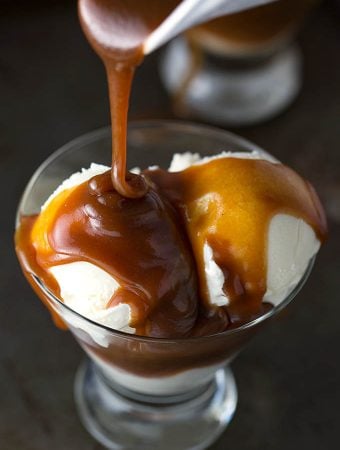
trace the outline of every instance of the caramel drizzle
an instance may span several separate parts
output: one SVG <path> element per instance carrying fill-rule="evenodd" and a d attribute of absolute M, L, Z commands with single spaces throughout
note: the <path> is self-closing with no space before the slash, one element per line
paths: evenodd
<path fill-rule="evenodd" d="M 127 302 L 132 308 L 132 326 L 136 327 L 138 334 L 159 337 L 183 337 L 215 333 L 249 320 L 264 312 L 262 298 L 266 288 L 266 240 L 269 222 L 275 213 L 284 212 L 301 217 L 313 227 L 320 240 L 324 238 L 326 227 L 325 217 L 318 199 L 311 186 L 288 168 L 263 161 L 221 159 L 174 174 L 162 171 L 146 171 L 141 175 L 132 175 L 126 171 L 126 141 L 129 98 L 134 71 L 143 58 L 143 43 L 148 36 L 180 1 L 173 0 L 79 0 L 79 14 L 83 29 L 91 45 L 104 62 L 108 78 L 112 127 L 112 170 L 63 194 L 62 201 L 57 197 L 40 216 L 22 217 L 16 235 L 16 250 L 25 275 L 44 302 L 49 306 L 49 300 L 32 280 L 31 273 L 39 277 L 56 296 L 60 296 L 59 287 L 48 271 L 51 266 L 77 261 L 88 261 L 107 271 L 118 281 L 120 287 L 106 307 L 111 307 L 121 302 Z M 230 305 L 220 308 L 210 305 L 204 271 L 203 247 L 206 242 L 211 246 L 216 263 L 221 267 L 226 279 L 224 289 L 230 299 Z M 242 202 L 247 195 L 253 201 L 247 203 L 246 215 L 242 214 Z M 207 205 L 207 210 L 201 209 L 207 197 L 213 199 Z M 32 238 L 42 235 L 42 247 Z M 249 237 L 255 238 L 253 247 L 249 246 Z"/>
<path fill-rule="evenodd" d="M 176 207 L 180 213 L 193 250 L 200 282 L 200 295 L 205 305 L 209 305 L 210 299 L 205 272 L 205 264 L 203 250 L 206 242 L 213 251 L 213 259 L 223 272 L 225 281 L 223 289 L 229 300 L 229 305 L 225 307 L 231 322 L 240 323 L 249 321 L 261 311 L 263 297 L 267 289 L 267 246 L 269 226 L 272 218 L 277 214 L 286 214 L 302 219 L 313 228 L 318 238 L 322 242 L 326 235 L 326 219 L 320 202 L 312 186 L 289 168 L 281 164 L 274 164 L 269 161 L 233 158 L 224 158 L 214 160 L 202 165 L 193 166 L 181 172 L 169 173 L 161 170 L 148 172 L 154 183 L 158 185 L 161 191 Z"/>
<path fill-rule="evenodd" d="M 112 132 L 112 158 L 111 183 L 100 186 L 107 191 L 113 188 L 121 195 L 128 198 L 142 198 L 148 190 L 147 184 L 142 176 L 128 173 L 126 169 L 127 135 L 127 129 L 129 98 L 135 69 L 144 59 L 143 44 L 148 35 L 153 31 L 180 2 L 179 0 L 78 0 L 78 6 L 80 21 L 84 32 L 89 42 L 105 65 L 107 76 L 109 92 Z"/>
<path fill-rule="evenodd" d="M 132 310 L 132 326 L 136 328 L 138 334 L 156 337 L 185 337 L 216 333 L 252 320 L 267 311 L 270 306 L 261 303 L 266 289 L 267 259 L 267 240 L 269 223 L 276 213 L 284 213 L 303 219 L 314 229 L 321 242 L 326 234 L 325 216 L 315 192 L 308 183 L 287 167 L 261 160 L 223 158 L 189 168 L 183 172 L 171 173 L 161 170 L 143 171 L 150 188 L 142 199 L 127 199 L 114 191 L 103 193 L 101 189 L 96 190 L 93 184 L 110 182 L 109 171 L 74 188 L 60 199 L 54 199 L 41 216 L 23 218 L 17 234 L 17 251 L 25 272 L 35 272 L 53 292 L 56 288 L 47 275 L 49 267 L 76 261 L 87 261 L 110 273 L 121 286 L 106 306 L 111 307 L 123 302 L 129 304 Z M 225 275 L 224 291 L 229 299 L 228 306 L 218 307 L 211 304 L 206 279 L 203 249 L 206 242 L 213 249 L 213 258 Z M 45 243 L 38 245 L 31 240 L 44 233 L 46 237 Z"/>

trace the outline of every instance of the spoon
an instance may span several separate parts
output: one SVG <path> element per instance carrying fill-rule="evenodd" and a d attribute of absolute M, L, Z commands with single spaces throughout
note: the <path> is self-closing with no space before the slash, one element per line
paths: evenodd
<path fill-rule="evenodd" d="M 238 12 L 261 5 L 274 2 L 278 0 L 184 0 L 173 11 L 146 39 L 143 46 L 144 54 L 148 54 L 167 42 L 177 35 L 194 26 L 208 21 L 217 17 Z"/>

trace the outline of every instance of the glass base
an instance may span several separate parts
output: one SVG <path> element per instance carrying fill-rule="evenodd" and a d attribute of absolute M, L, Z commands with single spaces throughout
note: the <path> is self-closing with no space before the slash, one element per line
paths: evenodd
<path fill-rule="evenodd" d="M 301 88 L 301 52 L 295 44 L 282 49 L 278 49 L 275 54 L 268 56 L 249 58 L 244 57 L 240 58 L 216 57 L 207 54 L 203 54 L 203 60 L 194 68 L 193 56 L 184 38 L 176 38 L 166 49 L 160 66 L 161 76 L 166 88 L 173 97 L 175 113 L 183 117 L 194 117 L 218 124 L 235 126 L 248 125 L 270 119 L 285 109 L 295 98 Z"/>
<path fill-rule="evenodd" d="M 168 397 L 144 396 L 122 388 L 107 380 L 93 362 L 87 361 L 79 367 L 75 382 L 75 399 L 80 417 L 86 429 L 96 440 L 109 449 L 140 450 L 151 450 L 155 449 L 170 450 L 178 449 L 185 450 L 200 450 L 208 447 L 219 437 L 231 420 L 236 409 L 237 401 L 237 390 L 234 378 L 230 369 L 226 367 L 217 371 L 212 382 L 200 389 L 180 396 Z"/>

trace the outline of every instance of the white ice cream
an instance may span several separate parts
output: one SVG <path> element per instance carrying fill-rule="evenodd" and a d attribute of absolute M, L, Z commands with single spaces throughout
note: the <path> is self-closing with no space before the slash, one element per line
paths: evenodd
<path fill-rule="evenodd" d="M 111 308 L 105 308 L 108 302 L 119 286 L 116 280 L 104 270 L 88 262 L 75 262 L 51 267 L 50 271 L 59 284 L 61 296 L 65 304 L 75 311 L 92 320 L 110 328 L 130 333 L 134 333 L 135 329 L 129 326 L 131 315 L 131 308 L 126 304 L 121 304 Z M 42 207 L 43 211 L 51 201 L 55 197 L 65 190 L 76 186 L 88 180 L 94 176 L 103 173 L 110 168 L 106 166 L 92 163 L 89 169 L 85 169 L 72 175 L 61 184 L 47 200 Z M 106 342 L 100 336 L 92 333 L 93 340 L 99 344 L 106 346 Z M 78 325 L 82 322 L 77 321 Z"/>
<path fill-rule="evenodd" d="M 315 234 L 314 230 L 305 222 L 292 216 L 284 214 L 277 214 L 271 221 L 269 228 L 268 243 L 268 253 L 267 290 L 263 298 L 263 302 L 269 302 L 276 306 L 282 302 L 294 289 L 303 276 L 311 259 L 319 251 L 320 243 Z M 181 171 L 195 164 L 202 164 L 212 160 L 226 157 L 268 160 L 273 163 L 280 163 L 274 157 L 265 152 L 254 151 L 250 153 L 238 152 L 223 152 L 215 156 L 202 158 L 196 153 L 175 154 L 169 168 L 171 172 Z M 206 242 L 204 249 L 205 271 L 207 285 L 210 296 L 210 302 L 218 306 L 229 305 L 229 300 L 223 290 L 225 279 L 222 271 L 213 259 L 213 251 Z"/>
<path fill-rule="evenodd" d="M 130 333 L 134 333 L 135 329 L 130 327 L 131 313 L 130 307 L 126 304 L 120 304 L 111 308 L 105 308 L 108 302 L 119 286 L 115 279 L 102 269 L 87 262 L 75 262 L 53 267 L 50 270 L 60 286 L 60 290 L 61 296 L 69 307 L 83 315 L 110 328 Z"/>
<path fill-rule="evenodd" d="M 277 214 L 272 220 L 269 227 L 268 248 L 267 290 L 263 300 L 277 306 L 295 288 L 304 274 L 311 259 L 318 251 L 320 244 L 312 228 L 302 220 L 285 214 Z M 73 263 L 55 266 L 50 269 L 59 284 L 63 300 L 69 307 L 94 321 L 114 329 L 134 334 L 135 329 L 129 326 L 131 314 L 130 305 L 122 304 L 106 310 L 106 305 L 119 285 L 115 279 L 105 271 L 87 262 L 73 262 Z M 206 243 L 204 247 L 205 272 L 211 303 L 220 306 L 227 305 L 230 301 L 223 291 L 224 275 L 213 259 L 212 249 Z M 186 153 L 174 155 L 169 171 L 173 172 L 180 171 L 194 164 L 202 164 L 212 159 L 230 157 L 257 159 L 265 159 L 278 164 L 273 157 L 264 152 L 255 151 L 251 153 L 238 153 L 224 152 L 213 157 L 201 158 L 199 154 Z M 107 166 L 92 164 L 90 168 L 74 174 L 60 185 L 45 203 L 42 209 L 57 195 L 64 190 L 77 185 L 109 169 Z M 97 343 L 106 346 L 105 342 L 95 336 L 91 336 Z"/>

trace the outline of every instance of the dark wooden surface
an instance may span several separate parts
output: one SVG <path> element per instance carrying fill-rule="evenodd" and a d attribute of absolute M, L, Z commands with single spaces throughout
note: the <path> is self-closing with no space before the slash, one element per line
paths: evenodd
<path fill-rule="evenodd" d="M 77 417 L 73 400 L 73 378 L 82 354 L 70 335 L 56 329 L 21 274 L 14 254 L 12 240 L 15 210 L 20 194 L 33 171 L 53 150 L 78 135 L 106 124 L 109 118 L 103 68 L 86 43 L 78 26 L 74 1 L 51 1 L 1 2 L 0 25 L 0 140 L 1 200 L 0 343 L 0 450 L 50 450 L 73 449 L 92 450 L 101 448 L 83 429 Z M 281 318 L 266 328 L 238 358 L 233 365 L 239 388 L 239 404 L 236 416 L 231 425 L 212 449 L 255 450 L 338 449 L 340 415 L 340 303 L 339 299 L 340 277 L 340 21 L 335 4 L 330 2 L 318 11 L 305 27 L 300 39 L 305 61 L 304 88 L 294 105 L 279 117 L 265 124 L 236 131 L 260 145 L 310 179 L 318 190 L 327 210 L 330 228 L 329 240 L 319 255 L 315 269 L 304 290 Z M 131 117 L 160 118 L 173 117 L 157 73 L 158 55 L 152 55 L 138 72 L 131 103 Z"/>

